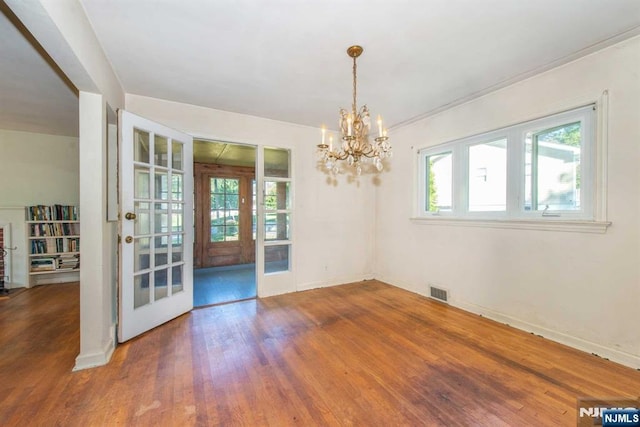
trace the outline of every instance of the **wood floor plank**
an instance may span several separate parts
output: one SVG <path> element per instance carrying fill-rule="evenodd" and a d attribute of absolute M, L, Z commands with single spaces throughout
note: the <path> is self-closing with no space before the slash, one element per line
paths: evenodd
<path fill-rule="evenodd" d="M 118 347 L 109 365 L 80 372 L 70 372 L 79 349 L 79 284 L 50 285 L 33 288 L 0 303 L 0 426 L 110 426 L 114 425 L 165 426 L 349 426 L 353 425 L 500 426 L 576 426 L 576 403 L 577 397 L 635 397 L 640 396 L 640 372 L 376 281 L 369 281 L 195 310 Z"/>

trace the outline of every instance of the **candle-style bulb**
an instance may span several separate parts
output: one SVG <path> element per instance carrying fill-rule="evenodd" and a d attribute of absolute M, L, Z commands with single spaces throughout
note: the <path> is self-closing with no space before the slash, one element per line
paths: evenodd
<path fill-rule="evenodd" d="M 325 145 L 325 142 L 326 128 L 323 124 L 321 128 L 322 137 L 321 144 L 324 145 Z"/>
<path fill-rule="evenodd" d="M 377 118 L 378 132 L 380 138 L 381 136 L 382 138 L 383 134 L 382 118 L 379 114 Z"/>

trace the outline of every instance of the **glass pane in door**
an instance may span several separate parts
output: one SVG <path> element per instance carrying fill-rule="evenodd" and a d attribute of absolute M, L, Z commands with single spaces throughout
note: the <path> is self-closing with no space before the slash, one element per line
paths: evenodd
<path fill-rule="evenodd" d="M 142 270 L 148 269 L 150 266 L 150 239 L 147 237 L 140 238 L 134 238 L 134 272 L 138 272 Z"/>
<path fill-rule="evenodd" d="M 265 208 L 268 210 L 281 210 L 290 209 L 290 182 L 265 181 Z"/>
<path fill-rule="evenodd" d="M 290 152 L 288 149 L 270 148 L 264 148 L 264 176 L 274 177 L 289 178 L 290 176 L 290 166 L 289 162 L 290 156 Z"/>
<path fill-rule="evenodd" d="M 143 274 L 134 276 L 134 309 L 145 305 L 150 302 L 149 281 L 149 276 L 148 272 Z"/>
<path fill-rule="evenodd" d="M 210 178 L 210 242 L 238 241 L 239 237 L 240 228 L 239 207 L 239 198 L 240 180 L 228 178 Z"/>
<path fill-rule="evenodd" d="M 134 202 L 134 208 L 137 218 L 134 225 L 134 231 L 136 235 L 144 235 L 150 233 L 150 204 L 147 202 Z"/>
<path fill-rule="evenodd" d="M 183 231 L 183 205 L 179 203 L 174 203 L 172 206 L 171 232 Z"/>
<path fill-rule="evenodd" d="M 149 144 L 150 138 L 148 132 L 138 129 L 134 129 L 134 147 L 134 153 L 133 160 L 136 162 L 149 163 L 150 155 L 150 149 Z"/>
<path fill-rule="evenodd" d="M 289 270 L 289 263 L 290 245 L 283 245 L 265 246 L 265 262 L 264 269 L 265 273 L 274 273 Z"/>
<path fill-rule="evenodd" d="M 172 240 L 172 263 L 177 264 L 175 263 L 180 263 L 183 259 L 183 233 L 179 234 L 174 234 L 171 236 Z"/>
<path fill-rule="evenodd" d="M 183 152 L 183 144 L 179 142 L 173 141 L 172 144 L 172 168 L 175 170 L 183 170 L 182 164 Z"/>
<path fill-rule="evenodd" d="M 154 164 L 158 166 L 164 166 L 164 167 L 168 166 L 168 138 L 159 135 L 155 135 L 154 140 Z"/>
<path fill-rule="evenodd" d="M 137 199 L 149 199 L 150 195 L 150 178 L 149 180 L 150 173 L 148 167 L 140 166 L 136 165 L 134 169 L 134 197 Z"/>
<path fill-rule="evenodd" d="M 158 300 L 168 296 L 168 288 L 167 283 L 168 269 L 163 269 L 155 271 L 154 276 L 154 300 Z"/>
<path fill-rule="evenodd" d="M 290 240 L 290 235 L 289 231 L 290 213 L 265 213 L 265 240 L 269 241 L 274 240 Z"/>
<path fill-rule="evenodd" d="M 183 269 L 183 265 L 179 265 L 172 267 L 171 279 L 172 283 L 172 292 L 175 293 L 179 292 L 183 290 L 183 284 L 182 277 Z"/>
<path fill-rule="evenodd" d="M 182 143 L 163 136 L 138 131 L 136 155 L 140 160 L 153 161 L 150 165 L 135 165 L 135 184 L 134 204 L 136 211 L 134 245 L 134 271 L 139 272 L 135 284 L 135 307 L 139 307 L 171 296 L 173 292 L 182 292 L 182 275 L 184 260 L 183 254 L 184 250 L 183 240 L 184 236 L 184 188 L 183 171 L 173 170 L 173 166 L 183 167 L 182 160 L 183 150 Z M 225 200 L 224 215 L 232 216 L 233 200 Z M 221 182 L 224 188 L 232 183 Z M 148 144 L 149 140 L 154 141 L 150 148 Z"/>

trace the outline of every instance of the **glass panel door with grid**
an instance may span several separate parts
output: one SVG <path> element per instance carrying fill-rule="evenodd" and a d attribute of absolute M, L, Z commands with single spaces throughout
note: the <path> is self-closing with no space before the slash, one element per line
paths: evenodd
<path fill-rule="evenodd" d="M 121 156 L 120 161 L 120 205 L 123 211 L 120 224 L 121 248 L 121 265 L 118 338 L 121 343 L 192 309 L 193 302 L 192 265 L 193 231 L 192 215 L 193 207 L 192 138 L 187 135 L 124 111 L 120 111 Z"/>

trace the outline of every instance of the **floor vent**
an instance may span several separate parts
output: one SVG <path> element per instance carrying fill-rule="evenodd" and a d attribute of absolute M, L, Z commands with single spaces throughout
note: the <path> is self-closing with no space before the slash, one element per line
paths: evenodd
<path fill-rule="evenodd" d="M 430 297 L 440 301 L 443 302 L 447 302 L 448 300 L 448 293 L 446 290 L 442 289 L 432 286 L 430 286 Z"/>

